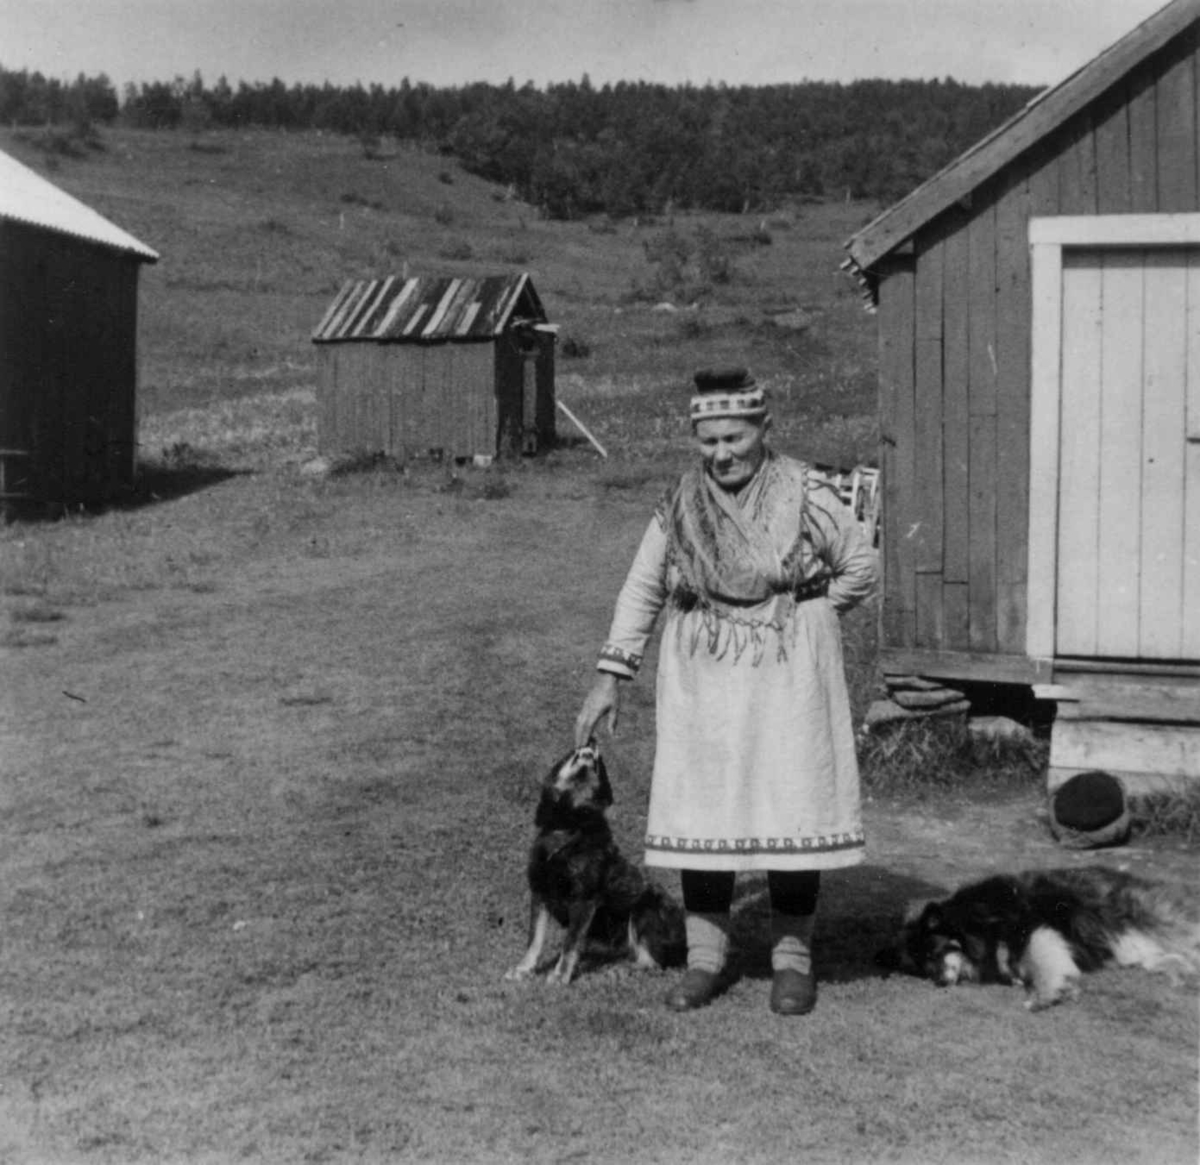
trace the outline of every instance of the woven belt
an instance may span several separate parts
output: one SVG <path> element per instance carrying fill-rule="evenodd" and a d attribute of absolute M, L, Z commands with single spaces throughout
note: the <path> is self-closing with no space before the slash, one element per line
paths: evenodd
<path fill-rule="evenodd" d="M 793 597 L 797 603 L 827 596 L 829 581 L 828 576 L 820 576 L 800 583 L 793 591 Z"/>

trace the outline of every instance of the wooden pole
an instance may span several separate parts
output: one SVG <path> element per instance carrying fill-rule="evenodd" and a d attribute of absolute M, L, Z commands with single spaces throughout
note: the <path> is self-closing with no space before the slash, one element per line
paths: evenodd
<path fill-rule="evenodd" d="M 607 458 L 607 452 L 594 436 L 587 428 L 563 402 L 556 398 L 555 404 L 573 423 L 583 434 L 599 453 L 602 458 Z"/>

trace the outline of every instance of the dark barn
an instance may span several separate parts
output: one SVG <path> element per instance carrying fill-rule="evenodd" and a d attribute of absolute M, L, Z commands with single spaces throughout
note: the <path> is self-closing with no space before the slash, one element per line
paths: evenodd
<path fill-rule="evenodd" d="M 1200 0 L 1175 0 L 1066 80 L 1041 94 L 1013 118 L 850 239 L 848 267 L 864 282 L 878 309 L 884 519 L 881 660 L 885 674 L 1032 686 L 1038 696 L 1058 702 L 1051 749 L 1051 785 L 1083 769 L 1102 768 L 1145 782 L 1200 774 Z"/>
<path fill-rule="evenodd" d="M 7 512 L 31 505 L 59 507 L 104 501 L 132 485 L 136 460 L 138 278 L 141 265 L 159 258 L 153 250 L 6 154 L 0 153 L 0 508 Z"/>
<path fill-rule="evenodd" d="M 527 273 L 479 278 L 395 278 L 348 282 L 340 291 L 312 335 L 318 350 L 318 446 L 322 454 L 383 454 L 401 461 L 428 455 L 458 460 L 530 453 L 551 445 L 555 432 L 554 369 L 555 334 Z"/>

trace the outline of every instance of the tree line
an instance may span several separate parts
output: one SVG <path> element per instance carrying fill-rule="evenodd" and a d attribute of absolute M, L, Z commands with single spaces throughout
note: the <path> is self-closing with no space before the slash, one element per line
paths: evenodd
<path fill-rule="evenodd" d="M 446 88 L 402 80 L 397 87 L 266 83 L 206 84 L 201 76 L 127 85 L 120 100 L 106 75 L 63 82 L 0 68 L 0 119 L 11 125 L 120 123 L 141 128 L 200 132 L 208 128 L 267 127 L 288 130 L 320 130 L 360 136 L 366 148 L 386 135 L 457 156 L 468 171 L 512 187 L 521 197 L 560 219 L 599 212 L 620 216 L 672 208 L 767 212 L 787 198 L 870 198 L 890 203 L 910 190 L 1027 103 L 1039 90 L 1018 85 L 966 85 L 951 79 L 912 81 L 803 82 L 762 86 L 668 86 L 639 81 L 593 86 L 588 78 L 546 86 L 478 83 Z"/>

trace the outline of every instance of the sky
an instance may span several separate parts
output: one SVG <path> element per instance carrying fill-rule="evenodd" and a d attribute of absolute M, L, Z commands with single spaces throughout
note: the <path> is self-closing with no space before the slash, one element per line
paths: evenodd
<path fill-rule="evenodd" d="M 763 84 L 876 77 L 925 79 L 951 77 L 965 83 L 1055 84 L 1163 6 L 1164 0 L 0 0 L 0 67 L 65 79 L 105 73 L 120 91 L 127 84 L 201 75 L 209 86 L 224 74 L 229 81 L 394 85 L 405 77 L 443 87 L 477 81 L 545 84 L 588 76 L 593 84 L 643 79 L 666 84 Z"/>

